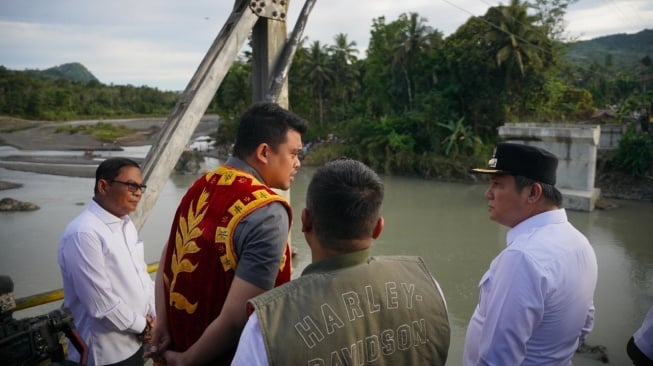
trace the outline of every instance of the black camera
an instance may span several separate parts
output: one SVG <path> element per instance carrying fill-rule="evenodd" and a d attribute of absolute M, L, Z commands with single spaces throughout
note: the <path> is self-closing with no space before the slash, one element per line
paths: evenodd
<path fill-rule="evenodd" d="M 75 328 L 72 316 L 69 310 L 64 308 L 52 311 L 47 314 L 18 320 L 13 318 L 13 311 L 15 307 L 15 301 L 13 297 L 13 281 L 7 276 L 0 276 L 0 360 L 3 365 L 13 366 L 34 365 L 47 360 L 55 362 L 70 364 L 70 362 L 65 361 L 64 348 L 61 341 L 64 335 L 69 339 L 71 343 L 77 350 L 81 356 L 80 365 L 86 365 L 87 355 L 87 347 L 77 332 Z"/>

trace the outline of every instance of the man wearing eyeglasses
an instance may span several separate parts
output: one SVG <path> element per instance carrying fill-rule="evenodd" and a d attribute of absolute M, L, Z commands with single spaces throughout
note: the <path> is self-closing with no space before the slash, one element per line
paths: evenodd
<path fill-rule="evenodd" d="M 144 246 L 128 213 L 135 211 L 146 187 L 142 181 L 141 169 L 137 163 L 130 159 L 118 157 L 105 160 L 97 167 L 93 198 L 84 211 L 67 226 L 60 240 L 58 254 L 58 260 L 63 278 L 64 306 L 71 310 L 76 327 L 88 348 L 88 365 L 116 365 L 127 366 L 144 364 L 142 343 L 152 324 L 155 315 L 154 284 L 147 272 L 147 266 L 144 260 Z M 79 356 L 74 347 L 68 347 L 69 360 L 79 361 Z"/>

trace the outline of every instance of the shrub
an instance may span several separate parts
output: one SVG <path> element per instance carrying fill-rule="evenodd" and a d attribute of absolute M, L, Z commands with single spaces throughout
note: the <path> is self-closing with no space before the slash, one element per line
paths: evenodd
<path fill-rule="evenodd" d="M 613 159 L 613 163 L 625 172 L 635 176 L 645 176 L 653 162 L 653 138 L 648 134 L 644 132 L 636 131 L 630 126 L 619 141 L 618 147 Z"/>
<path fill-rule="evenodd" d="M 55 133 L 62 133 L 77 134 L 77 133 L 90 135 L 104 142 L 110 142 L 115 140 L 116 138 L 125 136 L 135 132 L 136 131 L 123 125 L 116 125 L 104 122 L 99 122 L 95 124 L 67 125 L 63 125 L 59 126 L 55 129 Z"/>
<path fill-rule="evenodd" d="M 326 163 L 327 162 L 342 156 L 353 157 L 349 148 L 344 144 L 336 142 L 332 142 L 328 143 L 324 143 L 314 144 L 306 155 L 302 163 L 308 166 L 318 166 Z"/>

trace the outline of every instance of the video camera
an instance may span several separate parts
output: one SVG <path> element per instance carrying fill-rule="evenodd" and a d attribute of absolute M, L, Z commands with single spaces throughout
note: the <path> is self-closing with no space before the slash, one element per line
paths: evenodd
<path fill-rule="evenodd" d="M 64 349 L 61 343 L 62 334 L 66 336 L 81 355 L 79 365 L 86 365 L 87 359 L 87 348 L 75 328 L 72 316 L 69 310 L 64 308 L 54 310 L 45 315 L 37 316 L 18 320 L 13 318 L 13 311 L 16 306 L 13 294 L 13 282 L 9 276 L 0 276 L 0 359 L 3 365 L 12 366 L 34 365 L 47 360 L 57 362 L 78 365 L 65 360 Z"/>

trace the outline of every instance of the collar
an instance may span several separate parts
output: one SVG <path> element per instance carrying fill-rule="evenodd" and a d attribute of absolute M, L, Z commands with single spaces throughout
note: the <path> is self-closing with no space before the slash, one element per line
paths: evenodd
<path fill-rule="evenodd" d="M 267 184 L 262 178 L 258 172 L 250 165 L 245 161 L 237 157 L 231 156 L 227 160 L 224 164 L 242 171 L 244 171 L 254 176 L 257 180 L 266 185 Z"/>
<path fill-rule="evenodd" d="M 547 225 L 564 223 L 568 221 L 565 209 L 561 208 L 540 213 L 529 218 L 523 221 L 508 231 L 507 236 L 507 240 L 508 246 L 519 236 L 525 233 Z"/>
<path fill-rule="evenodd" d="M 128 214 L 122 217 L 118 217 L 112 214 L 106 210 L 101 206 L 93 199 L 91 199 L 88 205 L 88 210 L 99 219 L 103 223 L 114 233 L 120 232 L 122 227 L 128 223 L 131 220 Z"/>
<path fill-rule="evenodd" d="M 329 257 L 308 265 L 302 273 L 302 276 L 314 273 L 329 272 L 344 268 L 366 263 L 370 256 L 371 248 L 365 249 L 346 254 Z"/>

